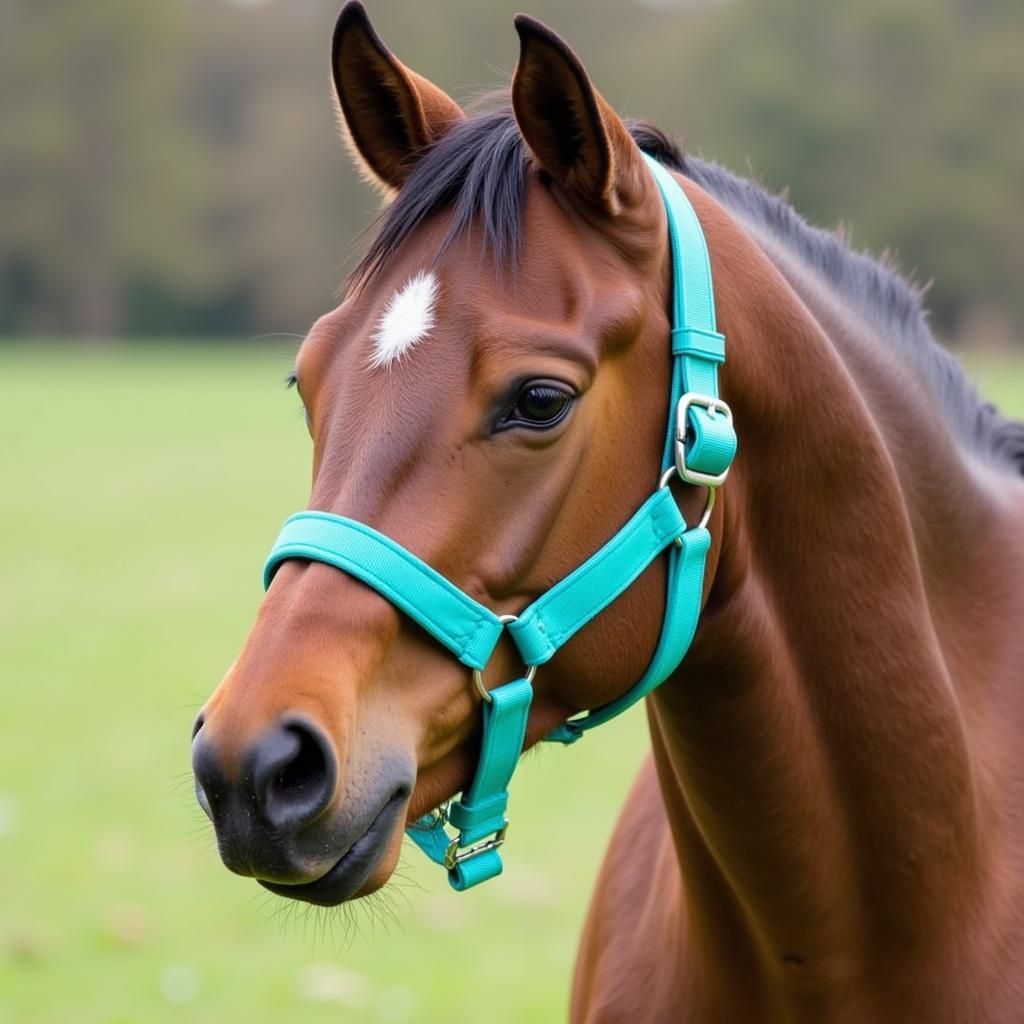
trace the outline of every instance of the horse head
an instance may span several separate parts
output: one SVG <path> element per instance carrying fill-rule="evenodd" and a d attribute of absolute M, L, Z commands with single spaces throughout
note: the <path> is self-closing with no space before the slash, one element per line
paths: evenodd
<path fill-rule="evenodd" d="M 526 16 L 515 20 L 521 47 L 509 106 L 468 116 L 444 91 L 403 65 L 380 41 L 359 2 L 348 4 L 339 17 L 333 40 L 333 74 L 344 135 L 364 174 L 392 198 L 381 228 L 339 307 L 319 318 L 300 347 L 294 374 L 313 442 L 312 510 L 349 518 L 388 536 L 497 615 L 515 615 L 609 540 L 658 484 L 669 394 L 671 261 L 662 199 L 634 135 L 596 90 L 579 60 L 553 32 Z M 479 755 L 481 702 L 468 670 L 375 589 L 319 560 L 292 559 L 280 565 L 241 653 L 198 718 L 192 750 L 199 801 L 213 821 L 225 865 L 284 895 L 330 904 L 369 893 L 386 882 L 398 860 L 404 827 L 467 786 Z M 624 594 L 575 635 L 538 674 L 524 745 L 530 746 L 574 713 L 615 700 L 643 673 L 657 645 L 665 601 L 665 566 L 657 557 Z M 485 687 L 522 674 L 520 654 L 503 639 L 485 667 Z M 700 518 L 701 495 L 681 486 L 677 497 L 686 517 Z"/>

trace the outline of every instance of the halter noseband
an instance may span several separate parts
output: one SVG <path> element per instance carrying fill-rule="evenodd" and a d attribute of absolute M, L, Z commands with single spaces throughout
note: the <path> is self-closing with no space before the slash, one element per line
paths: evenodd
<path fill-rule="evenodd" d="M 652 691 L 677 668 L 691 643 L 700 613 L 705 562 L 710 543 L 707 527 L 716 489 L 725 479 L 737 447 L 730 409 L 718 394 L 717 367 L 725 359 L 725 339 L 716 329 L 711 269 L 705 240 L 693 208 L 673 176 L 649 155 L 643 154 L 658 184 L 667 214 L 672 263 L 672 374 L 669 421 L 658 488 L 605 545 L 516 616 L 494 614 L 399 544 L 360 522 L 318 511 L 302 511 L 287 519 L 264 567 L 264 583 L 268 588 L 278 566 L 288 558 L 327 562 L 367 584 L 420 625 L 471 670 L 482 699 L 483 739 L 475 777 L 460 799 L 418 820 L 406 833 L 435 862 L 446 867 L 451 887 L 461 891 L 502 873 L 499 849 L 507 831 L 508 786 L 522 751 L 537 666 L 544 664 L 580 629 L 626 590 L 660 553 L 668 549 L 666 606 L 661 635 L 654 657 L 641 678 L 623 697 L 562 724 L 544 739 L 567 744 L 577 741 L 587 730 L 612 719 Z M 512 637 L 527 667 L 522 677 L 489 691 L 483 686 L 482 673 L 504 630 Z M 699 524 L 688 528 L 668 486 L 674 473 L 690 484 L 709 488 L 708 506 Z M 445 827 L 449 822 L 459 831 L 451 838 Z"/>

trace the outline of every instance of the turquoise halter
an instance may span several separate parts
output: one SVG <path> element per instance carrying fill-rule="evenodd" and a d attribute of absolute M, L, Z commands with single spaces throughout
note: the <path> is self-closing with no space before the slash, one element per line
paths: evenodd
<path fill-rule="evenodd" d="M 461 891 L 502 873 L 499 849 L 507 831 L 508 786 L 522 750 L 531 701 L 533 676 L 577 631 L 614 601 L 667 548 L 667 605 L 661 635 L 654 657 L 640 680 L 621 698 L 560 725 L 545 739 L 566 744 L 577 741 L 584 732 L 615 717 L 648 694 L 677 668 L 692 641 L 700 612 L 705 562 L 711 539 L 707 529 L 716 489 L 725 479 L 737 447 L 730 409 L 718 396 L 717 366 L 725 359 L 724 338 L 716 329 L 711 271 L 705 240 L 692 206 L 671 174 L 645 153 L 666 207 L 673 272 L 671 351 L 673 357 L 669 421 L 657 490 L 603 547 L 516 616 L 497 616 L 396 542 L 359 522 L 320 511 L 303 511 L 288 518 L 264 567 L 264 583 L 268 588 L 278 566 L 287 559 L 315 560 L 330 564 L 367 584 L 408 615 L 473 671 L 474 682 L 482 698 L 483 739 L 474 781 L 459 799 L 418 820 L 406 833 L 433 861 L 446 867 L 451 887 Z M 527 668 L 523 677 L 488 691 L 481 674 L 504 630 L 515 643 Z M 685 482 L 709 488 L 708 504 L 700 524 L 688 528 L 670 490 L 670 478 L 677 473 Z M 450 822 L 458 832 L 450 838 L 445 826 Z"/>

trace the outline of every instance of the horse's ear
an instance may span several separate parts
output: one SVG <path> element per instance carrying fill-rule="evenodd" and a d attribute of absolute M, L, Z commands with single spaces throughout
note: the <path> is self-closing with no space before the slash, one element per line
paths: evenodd
<path fill-rule="evenodd" d="M 354 155 L 372 181 L 389 191 L 401 188 L 419 153 L 465 116 L 460 106 L 442 90 L 406 67 L 390 52 L 373 29 L 363 5 L 357 0 L 351 0 L 341 10 L 334 31 L 332 49 L 332 71 L 341 113 L 341 124 Z"/>
<path fill-rule="evenodd" d="M 648 180 L 639 149 L 620 118 L 593 85 L 579 58 L 555 32 L 528 15 L 517 15 L 514 23 L 520 39 L 520 56 L 512 86 L 512 105 L 522 134 L 541 167 L 564 188 L 615 215 L 638 200 L 643 194 Z"/>

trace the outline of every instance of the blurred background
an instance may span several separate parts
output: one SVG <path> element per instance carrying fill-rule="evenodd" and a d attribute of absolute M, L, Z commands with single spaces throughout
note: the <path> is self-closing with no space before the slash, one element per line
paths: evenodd
<path fill-rule="evenodd" d="M 641 711 L 571 749 L 531 753 L 514 788 L 507 875 L 476 893 L 457 895 L 411 851 L 384 901 L 343 914 L 304 913 L 221 868 L 188 778 L 188 733 L 195 713 L 237 651 L 260 598 L 259 567 L 282 518 L 306 502 L 310 452 L 297 401 L 280 386 L 307 325 L 333 305 L 378 210 L 377 198 L 355 175 L 335 128 L 327 55 L 337 0 L 4 0 L 0 23 L 0 1022 L 468 1021 L 485 999 L 491 1022 L 562 1019 L 576 940 L 603 846 L 646 743 Z M 620 113 L 653 119 L 695 151 L 760 179 L 820 226 L 844 226 L 856 247 L 894 251 L 901 266 L 925 283 L 935 333 L 960 352 L 984 391 L 1011 412 L 1024 413 L 1024 9 L 1019 0 L 615 0 L 533 0 L 527 10 L 565 34 Z M 377 30 L 402 59 L 462 100 L 508 80 L 517 54 L 511 7 L 488 0 L 368 1 Z"/>
<path fill-rule="evenodd" d="M 375 198 L 353 173 L 335 132 L 327 53 L 338 0 L 5 0 L 0 15 L 0 333 L 14 335 L 133 336 L 247 336 L 277 331 L 300 332 L 329 302 L 375 210 Z M 530 11 L 567 34 L 607 98 L 624 114 L 647 117 L 684 138 L 690 149 L 757 176 L 819 225 L 849 224 L 856 245 L 896 251 L 903 266 L 934 284 L 928 304 L 943 337 L 967 345 L 976 333 L 1005 345 L 1024 336 L 1024 202 L 1024 8 L 1018 0 L 862 0 L 838 5 L 802 0 L 632 0 L 603 4 L 580 0 L 536 0 Z M 508 79 L 517 53 L 509 5 L 477 0 L 408 3 L 379 0 L 370 13 L 392 49 L 461 100 Z"/>

